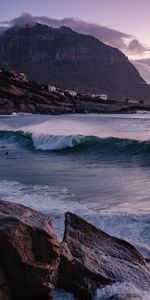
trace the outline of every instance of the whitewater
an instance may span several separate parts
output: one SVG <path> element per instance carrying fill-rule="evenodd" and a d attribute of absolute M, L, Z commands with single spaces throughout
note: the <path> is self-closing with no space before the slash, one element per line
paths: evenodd
<path fill-rule="evenodd" d="M 53 221 L 53 225 L 60 240 L 63 234 L 64 222 L 64 211 L 70 211 L 75 212 L 111 235 L 123 238 L 134 244 L 145 257 L 150 259 L 150 187 L 149 183 L 150 175 L 150 113 L 139 113 L 133 114 L 98 115 L 96 114 L 76 115 L 47 116 L 24 114 L 14 114 L 10 116 L 0 116 L 0 198 L 7 201 L 20 203 L 50 215 Z M 139 291 L 128 282 L 113 285 L 97 291 L 94 299 L 107 299 L 117 293 L 134 293 L 144 300 L 150 300 L 150 291 Z M 74 299 L 72 295 L 55 290 L 54 299 Z"/>

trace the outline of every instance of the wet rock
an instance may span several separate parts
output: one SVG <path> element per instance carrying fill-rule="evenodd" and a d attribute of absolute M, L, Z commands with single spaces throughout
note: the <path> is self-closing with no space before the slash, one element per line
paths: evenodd
<path fill-rule="evenodd" d="M 74 214 L 70 213 L 66 213 L 65 224 L 65 231 L 61 251 L 61 261 L 59 269 L 59 273 L 58 286 L 74 293 L 78 299 L 90 299 L 97 288 L 103 288 L 104 286 L 118 282 L 130 282 L 136 287 L 143 289 L 148 289 L 150 286 L 150 274 L 145 260 L 139 252 L 132 245 L 125 241 L 111 236 L 100 230 Z"/>
<path fill-rule="evenodd" d="M 1 266 L 0 267 L 0 300 L 11 300 L 11 297 L 8 283 L 5 275 L 4 274 L 4 273 Z"/>
<path fill-rule="evenodd" d="M 12 300 L 38 300 L 50 299 L 50 293 L 55 284 L 55 283 L 59 261 L 59 256 L 60 246 L 55 234 L 49 217 L 17 204 L 5 202 L 0 200 L 0 270 L 2 269 L 5 274 L 5 282 L 8 282 L 12 297 Z M 0 299 L 7 300 L 7 297 L 0 297 Z"/>

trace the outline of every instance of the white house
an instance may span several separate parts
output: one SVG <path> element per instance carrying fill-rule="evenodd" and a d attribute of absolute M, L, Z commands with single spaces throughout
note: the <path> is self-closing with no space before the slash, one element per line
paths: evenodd
<path fill-rule="evenodd" d="M 73 90 L 65 90 L 65 92 L 67 92 L 70 96 L 75 97 L 77 96 L 77 92 Z"/>
<path fill-rule="evenodd" d="M 96 94 L 91 94 L 89 95 L 93 98 L 92 99 L 98 98 L 100 96 Z"/>
<path fill-rule="evenodd" d="M 108 99 L 107 95 L 105 94 L 92 94 L 91 97 L 92 95 L 92 99 L 99 99 L 107 101 Z"/>
<path fill-rule="evenodd" d="M 108 100 L 108 96 L 105 94 L 100 94 L 99 97 L 100 99 L 108 101 L 106 100 Z"/>
<path fill-rule="evenodd" d="M 55 86 L 51 86 L 49 83 L 48 86 L 48 91 L 51 92 L 56 92 L 57 91 L 57 87 Z"/>
<path fill-rule="evenodd" d="M 138 100 L 132 99 L 130 100 L 129 98 L 128 103 L 131 104 L 138 104 L 140 102 Z"/>
<path fill-rule="evenodd" d="M 27 81 L 27 77 L 26 74 L 22 73 L 20 73 L 17 77 L 16 79 L 20 81 Z"/>

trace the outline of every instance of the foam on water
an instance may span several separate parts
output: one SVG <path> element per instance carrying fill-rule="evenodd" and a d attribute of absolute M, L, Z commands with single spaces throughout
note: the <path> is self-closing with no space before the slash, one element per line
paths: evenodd
<path fill-rule="evenodd" d="M 62 188 L 57 186 L 39 185 L 25 185 L 15 181 L 0 180 L 0 198 L 11 202 L 15 202 L 32 208 L 33 209 L 40 211 L 44 213 L 52 214 L 63 214 L 67 210 L 75 210 L 79 212 L 83 212 L 83 207 L 79 203 L 74 200 L 75 195 L 69 193 L 68 188 Z"/>
<path fill-rule="evenodd" d="M 51 136 L 43 134 L 39 135 L 32 134 L 33 144 L 35 149 L 44 151 L 47 150 L 60 150 L 68 148 L 71 148 L 80 143 L 80 142 L 84 137 L 80 136 L 82 135 L 70 136 Z"/>
<path fill-rule="evenodd" d="M 53 296 L 53 300 L 76 300 L 74 296 L 72 294 L 68 293 L 63 290 L 56 289 L 55 291 L 54 289 Z"/>
<path fill-rule="evenodd" d="M 13 114 L 7 114 L 9 115 L 6 114 L 2 115 L 4 114 L 0 115 L 0 118 L 6 118 L 13 117 L 17 117 L 19 115 L 15 112 L 11 113 Z"/>
<path fill-rule="evenodd" d="M 0 118 L 3 117 L 1 118 L 6 117 L 4 118 L 12 117 L 25 116 L 30 116 L 31 115 L 32 116 L 34 114 L 30 113 L 26 113 L 20 112 L 22 113 L 12 112 L 12 114 L 6 114 L 2 115 L 4 114 L 0 115 Z"/>
<path fill-rule="evenodd" d="M 132 295 L 134 297 L 130 299 L 133 299 L 138 300 L 142 299 L 143 300 L 150 300 L 150 290 L 148 291 L 140 290 L 138 289 L 133 285 L 127 282 L 124 282 L 120 283 L 116 283 L 112 285 L 108 285 L 105 287 L 101 289 L 98 289 L 93 300 L 107 300 L 108 298 L 116 295 L 124 297 L 122 298 L 125 299 L 129 299 L 131 298 L 128 296 Z M 115 299 L 114 297 L 113 299 Z"/>
<path fill-rule="evenodd" d="M 102 138 L 97 136 L 85 136 L 80 134 L 76 135 L 53 135 L 38 133 L 33 133 L 20 130 L 15 131 L 15 130 L 2 129 L 0 132 L 0 138 L 14 144 L 19 145 L 32 147 L 36 150 L 46 151 L 55 150 L 62 150 L 64 149 L 75 148 L 76 152 L 85 152 L 83 153 L 91 152 L 89 153 L 95 152 L 104 154 L 108 152 L 114 155 L 121 155 L 123 154 L 133 156 L 138 154 L 143 155 L 148 154 L 147 159 L 149 159 L 150 147 L 150 140 L 143 141 L 130 139 L 126 139 L 113 137 Z"/>
<path fill-rule="evenodd" d="M 109 145 L 116 144 L 116 148 L 122 149 L 132 146 L 137 152 L 141 149 L 147 149 L 147 153 L 149 153 L 150 130 L 149 131 L 150 118 L 150 114 L 146 115 L 142 114 L 126 115 L 96 115 L 98 114 L 84 115 L 52 116 L 26 115 L 13 113 L 12 115 L 8 116 L 8 121 L 4 122 L 6 117 L 0 117 L 1 122 L 0 127 L 1 130 L 5 130 L 13 132 L 21 132 L 25 134 L 30 133 L 35 150 L 59 150 L 75 146 L 80 143 L 85 139 L 90 137 L 97 138 L 97 142 L 104 139 Z M 20 124 L 23 124 L 22 119 L 26 125 L 21 126 Z M 101 143 L 99 146 L 102 147 Z M 94 144 L 95 140 L 93 140 Z"/>
<path fill-rule="evenodd" d="M 145 257 L 150 259 L 150 212 L 132 212 L 117 211 L 117 207 L 115 211 L 102 211 L 98 213 L 92 209 L 88 203 L 82 204 L 76 199 L 75 195 L 71 194 L 68 189 L 56 186 L 40 185 L 25 185 L 15 181 L 0 180 L 0 198 L 7 201 L 14 202 L 30 207 L 34 209 L 50 215 L 52 218 L 54 227 L 60 240 L 62 238 L 64 230 L 64 214 L 66 211 L 70 211 L 80 215 L 82 217 L 93 224 L 100 229 L 105 231 L 110 234 L 127 240 L 136 246 L 141 252 Z"/>
<path fill-rule="evenodd" d="M 90 136 L 95 136 L 101 138 L 115 137 L 115 138 L 140 140 L 142 141 L 146 140 L 150 140 L 149 121 L 149 114 L 147 120 L 146 117 L 144 123 L 142 124 L 142 115 L 137 116 L 137 115 L 132 116 L 132 118 L 128 116 L 123 117 L 113 116 L 113 120 L 111 115 L 109 116 L 95 115 L 95 120 L 91 115 L 87 116 L 81 116 L 75 116 L 75 118 L 69 116 L 68 115 L 66 119 L 54 117 L 47 121 L 34 125 L 29 125 L 18 128 L 18 130 L 21 130 L 25 132 L 31 132 L 34 136 L 39 136 L 40 134 L 62 136 L 73 136 L 77 135 Z M 146 128 L 142 131 L 141 130 L 142 125 Z M 112 127 L 109 122 L 112 118 Z M 126 126 L 123 126 L 125 120 Z M 118 121 L 120 125 L 118 129 Z M 132 122 L 134 118 L 134 123 Z"/>

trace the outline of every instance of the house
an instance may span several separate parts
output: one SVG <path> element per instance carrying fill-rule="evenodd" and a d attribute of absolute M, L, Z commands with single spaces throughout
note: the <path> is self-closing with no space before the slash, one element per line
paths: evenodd
<path fill-rule="evenodd" d="M 20 73 L 17 78 L 17 80 L 22 81 L 27 81 L 27 77 L 24 73 Z"/>
<path fill-rule="evenodd" d="M 105 94 L 100 94 L 99 97 L 99 99 L 107 101 L 108 100 L 108 96 Z"/>
<path fill-rule="evenodd" d="M 93 98 L 92 99 L 98 98 L 100 96 L 96 94 L 91 94 L 89 95 Z"/>
<path fill-rule="evenodd" d="M 57 87 L 55 86 L 51 86 L 53 85 L 48 84 L 48 92 L 56 92 L 57 91 Z"/>
<path fill-rule="evenodd" d="M 108 99 L 107 95 L 105 94 L 93 94 L 91 95 L 92 99 L 98 99 L 107 101 Z"/>
<path fill-rule="evenodd" d="M 75 97 L 77 96 L 77 92 L 73 90 L 66 90 L 64 91 L 70 95 L 70 96 Z"/>
<path fill-rule="evenodd" d="M 139 104 L 141 102 L 139 100 L 131 99 L 126 99 L 126 102 L 130 104 Z"/>
<path fill-rule="evenodd" d="M 10 73 L 12 77 L 12 79 L 19 81 L 28 81 L 27 76 L 23 73 L 18 74 L 14 71 L 10 71 L 12 72 Z"/>
<path fill-rule="evenodd" d="M 18 75 L 17 74 L 15 71 L 11 71 L 12 77 L 14 79 L 16 79 Z"/>

